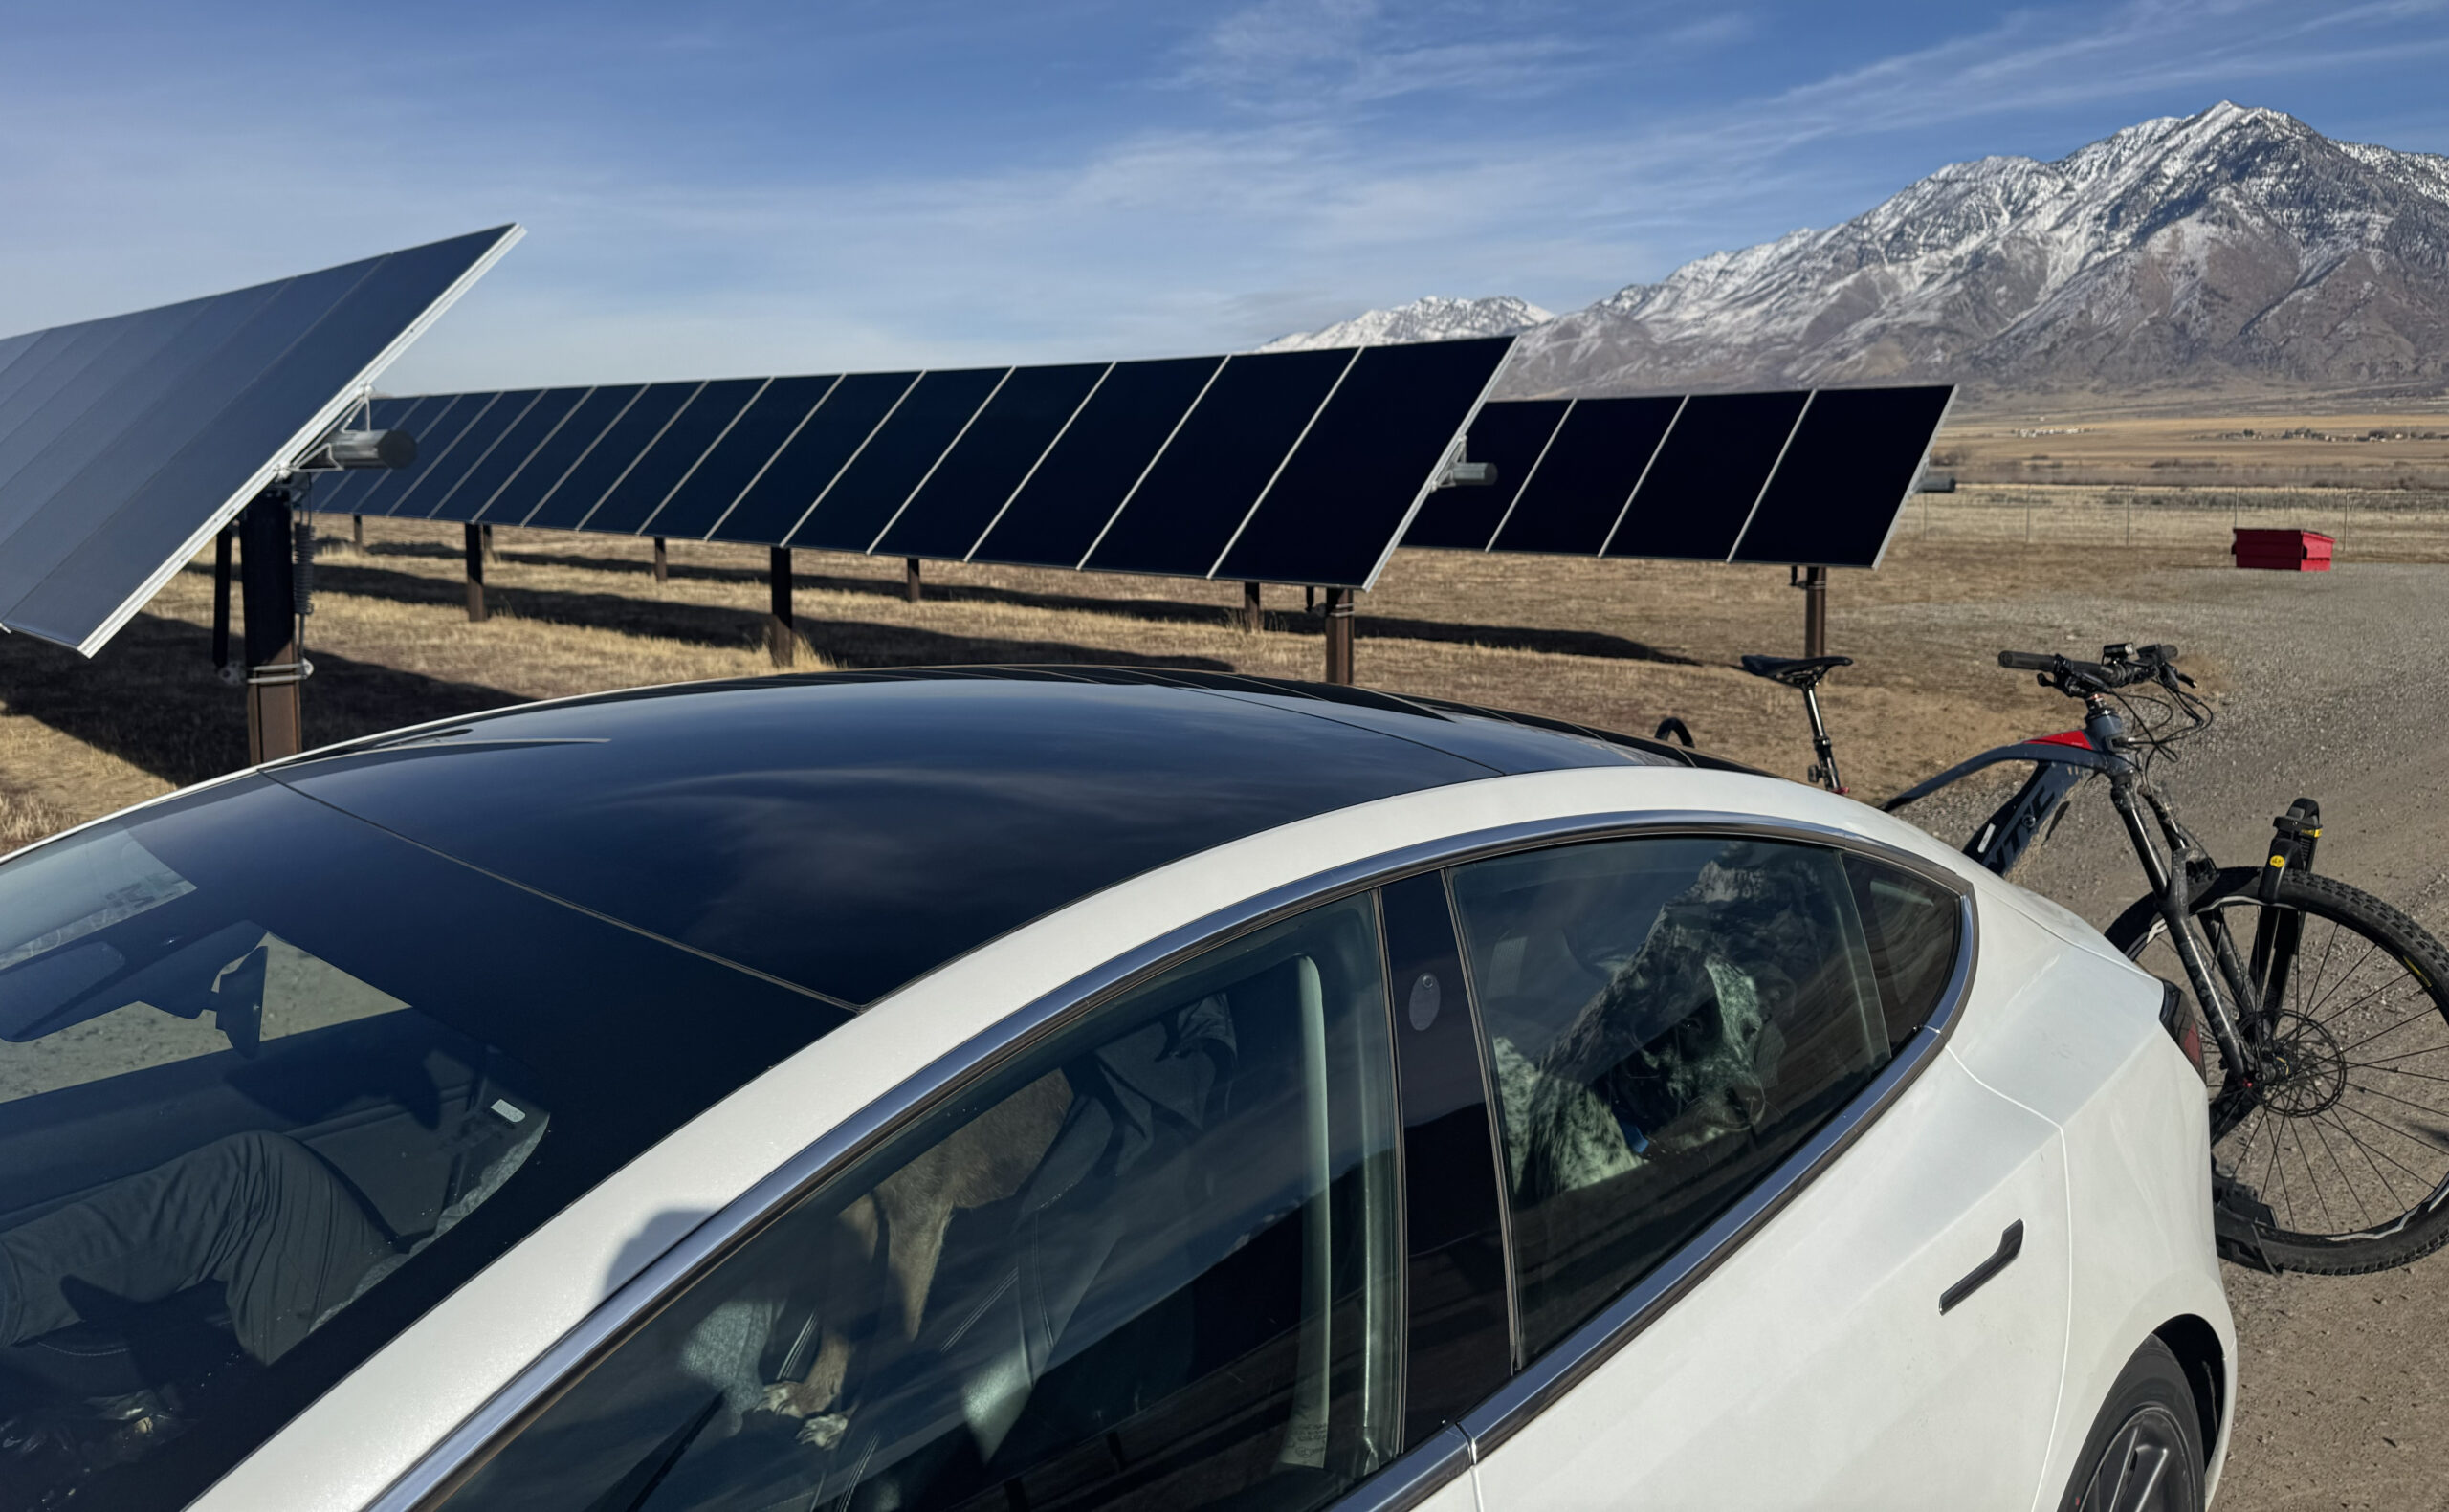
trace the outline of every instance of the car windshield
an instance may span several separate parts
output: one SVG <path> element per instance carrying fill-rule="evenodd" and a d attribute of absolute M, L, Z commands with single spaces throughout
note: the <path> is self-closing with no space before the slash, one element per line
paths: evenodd
<path fill-rule="evenodd" d="M 0 1506 L 180 1506 L 334 1381 L 496 1256 L 654 1140 L 846 1018 L 838 1007 L 503 884 L 253 778 L 67 836 L 0 864 Z"/>

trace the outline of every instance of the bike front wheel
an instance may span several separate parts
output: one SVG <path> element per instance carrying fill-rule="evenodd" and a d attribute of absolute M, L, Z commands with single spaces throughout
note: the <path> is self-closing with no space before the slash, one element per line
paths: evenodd
<path fill-rule="evenodd" d="M 2332 878 L 2289 872 L 2266 906 L 2259 867 L 2224 867 L 2193 906 L 2262 1067 L 2254 1085 L 2215 1086 L 2210 1099 L 2217 1214 L 2223 1233 L 2245 1230 L 2263 1260 L 2282 1270 L 2348 1275 L 2403 1265 L 2449 1243 L 2449 951 L 2401 911 Z M 2130 906 L 2106 931 L 2113 946 L 2182 990 L 2189 986 L 2153 898 Z M 2251 983 L 2258 940 L 2264 942 L 2261 986 Z"/>

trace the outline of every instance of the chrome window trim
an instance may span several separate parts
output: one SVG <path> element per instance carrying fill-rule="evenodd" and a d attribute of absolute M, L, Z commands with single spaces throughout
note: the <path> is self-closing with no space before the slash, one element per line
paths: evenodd
<path fill-rule="evenodd" d="M 910 1125 L 975 1077 L 987 1075 L 1096 1008 L 1188 957 L 1317 906 L 1410 875 L 1511 852 L 1570 843 L 1681 833 L 1748 835 L 1855 851 L 1902 866 L 1956 893 L 1964 925 L 1956 967 L 1932 1019 L 1836 1120 L 1635 1289 L 1520 1373 L 1463 1420 L 1472 1461 L 1605 1359 L 1713 1265 L 1718 1254 L 1749 1235 L 1908 1084 L 1951 1030 L 1975 956 L 1972 884 L 1948 868 L 1906 850 L 1827 824 L 1713 810 L 1651 810 L 1560 816 L 1475 830 L 1408 845 L 1325 869 L 1208 913 L 1082 973 L 965 1041 L 825 1133 L 673 1243 L 428 1450 L 370 1503 L 366 1512 L 430 1512 L 461 1487 L 490 1457 L 668 1305 L 844 1167 Z M 1372 1488 L 1443 1441 L 1443 1434 L 1363 1480 L 1336 1505 L 1376 1508 Z M 1450 1479 L 1450 1449 L 1435 1468 L 1401 1479 L 1423 1497 Z"/>

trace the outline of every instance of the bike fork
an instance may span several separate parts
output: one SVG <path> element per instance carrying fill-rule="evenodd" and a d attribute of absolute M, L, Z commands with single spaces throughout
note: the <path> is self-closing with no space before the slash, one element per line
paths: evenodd
<path fill-rule="evenodd" d="M 2233 1080 L 2246 1088 L 2254 1085 L 2256 1068 L 2239 1036 L 2236 1021 L 2190 916 L 2191 891 L 2181 874 L 2161 860 L 2127 779 L 2112 779 L 2109 795 L 2151 886 L 2171 939 L 2204 1012 Z"/>
<path fill-rule="evenodd" d="M 1832 792 L 1844 796 L 1847 792 L 1839 775 L 1833 752 L 1833 743 L 1826 731 L 1815 689 L 1806 687 L 1802 691 L 1812 734 L 1817 763 L 1807 775 L 1810 780 L 1822 782 Z"/>

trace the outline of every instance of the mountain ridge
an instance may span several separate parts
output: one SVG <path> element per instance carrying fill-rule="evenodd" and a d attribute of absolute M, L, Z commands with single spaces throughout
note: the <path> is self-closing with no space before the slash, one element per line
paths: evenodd
<path fill-rule="evenodd" d="M 1998 155 L 1945 165 L 1851 220 L 1696 258 L 1653 283 L 1632 283 L 1587 307 L 1529 325 L 1499 390 L 1505 395 L 1956 381 L 1975 398 L 2192 389 L 2226 392 L 2324 388 L 2409 393 L 2449 387 L 2449 158 L 2332 141 L 2289 115 L 2221 102 L 2195 115 L 2144 121 L 2052 162 Z M 1327 333 L 1402 328 L 1405 340 L 1485 332 L 1444 328 L 1424 300 L 1401 322 L 1382 311 L 1279 343 L 1328 344 Z M 1466 311 L 1500 300 L 1436 302 Z"/>

